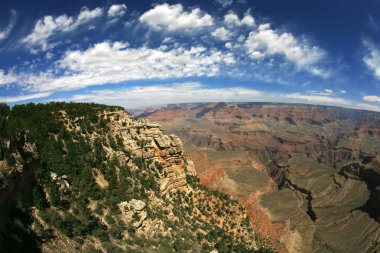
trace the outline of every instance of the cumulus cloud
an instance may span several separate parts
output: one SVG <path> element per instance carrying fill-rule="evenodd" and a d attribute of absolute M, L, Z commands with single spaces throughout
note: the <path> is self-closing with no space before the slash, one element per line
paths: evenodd
<path fill-rule="evenodd" d="M 34 90 L 41 91 L 64 90 L 77 89 L 93 85 L 101 85 L 111 83 L 118 83 L 133 80 L 140 80 L 159 79 L 213 76 L 219 74 L 221 67 L 235 63 L 235 59 L 231 53 L 223 53 L 214 49 L 209 50 L 201 46 L 196 46 L 189 48 L 180 47 L 171 49 L 164 47 L 153 49 L 144 47 L 136 48 L 130 48 L 127 44 L 119 42 L 102 42 L 84 51 L 69 51 L 65 55 L 59 62 L 57 68 L 60 70 L 65 71 L 66 75 L 54 77 L 51 73 L 46 73 L 30 77 L 25 81 L 32 85 Z"/>
<path fill-rule="evenodd" d="M 87 7 L 83 7 L 77 17 L 70 17 L 65 14 L 57 17 L 49 16 L 45 16 L 37 21 L 32 32 L 21 40 L 22 43 L 27 45 L 40 47 L 44 51 L 45 51 L 53 47 L 53 45 L 49 43 L 49 39 L 54 35 L 58 33 L 64 32 L 68 32 L 72 31 L 76 29 L 82 25 L 87 23 L 103 15 L 103 8 L 96 8 L 90 11 Z"/>
<path fill-rule="evenodd" d="M 371 102 L 380 102 L 380 96 L 369 95 L 367 96 L 363 96 L 363 100 Z"/>
<path fill-rule="evenodd" d="M 7 26 L 4 30 L 0 31 L 0 42 L 8 37 L 14 26 L 17 20 L 17 12 L 14 10 L 12 10 L 10 11 L 11 15 L 10 20 Z"/>
<path fill-rule="evenodd" d="M 367 49 L 367 53 L 364 55 L 363 60 L 369 70 L 372 71 L 373 74 L 376 79 L 380 79 L 380 50 L 369 40 L 363 40 L 363 44 L 366 48 Z"/>
<path fill-rule="evenodd" d="M 224 17 L 224 23 L 226 23 L 226 24 L 231 26 L 234 25 L 240 25 L 240 21 L 241 22 L 238 16 L 233 12 L 231 12 L 227 14 Z"/>
<path fill-rule="evenodd" d="M 51 95 L 53 93 L 49 92 L 42 92 L 44 93 L 39 93 L 26 95 L 18 96 L 11 97 L 11 96 L 4 97 L 0 97 L 0 102 L 7 103 L 11 103 L 23 101 L 35 99 L 47 97 Z"/>
<path fill-rule="evenodd" d="M 223 88 L 214 88 L 208 87 L 197 82 L 186 82 L 184 83 L 180 83 L 146 86 L 142 87 L 138 86 L 134 87 L 114 90 L 106 90 L 94 91 L 84 94 L 77 94 L 70 98 L 70 100 L 87 102 L 91 101 L 121 105 L 125 107 L 130 108 L 163 104 L 172 103 L 210 102 L 218 102 L 222 101 L 231 102 L 254 101 L 260 99 L 261 93 L 253 89 L 237 87 Z"/>
<path fill-rule="evenodd" d="M 154 8 L 147 11 L 140 16 L 139 21 L 147 25 L 154 30 L 159 31 L 175 32 L 178 31 L 186 31 L 199 29 L 213 25 L 213 18 L 209 14 L 202 12 L 199 8 L 195 8 L 190 11 L 184 11 L 182 4 L 170 5 L 165 3 L 160 5 L 156 5 Z"/>
<path fill-rule="evenodd" d="M 5 85 L 13 83 L 17 81 L 18 80 L 17 76 L 11 73 L 5 74 L 3 70 L 1 68 L 0 71 L 0 85 Z"/>
<path fill-rule="evenodd" d="M 292 34 L 287 32 L 283 33 L 277 30 L 271 28 L 270 24 L 266 23 L 259 26 L 257 30 L 250 32 L 250 33 L 245 43 L 247 51 L 252 59 L 261 59 L 278 55 L 283 57 L 288 61 L 294 64 L 298 69 L 305 70 L 316 76 L 328 77 L 328 72 L 317 66 L 326 58 L 326 52 L 319 47 L 310 45 L 310 42 L 303 38 L 298 38 Z"/>
<path fill-rule="evenodd" d="M 124 15 L 127 9 L 127 6 L 124 4 L 113 4 L 108 10 L 107 14 L 109 18 L 116 18 L 120 17 Z"/>
<path fill-rule="evenodd" d="M 215 37 L 223 41 L 225 41 L 229 40 L 229 39 L 231 35 L 230 31 L 223 27 L 221 27 L 216 29 L 210 34 Z"/>
<path fill-rule="evenodd" d="M 255 21 L 253 17 L 247 12 L 244 17 L 243 19 L 240 19 L 236 13 L 231 11 L 232 12 L 230 12 L 224 16 L 224 20 L 223 21 L 226 25 L 230 27 L 235 26 L 239 26 L 244 25 L 249 26 L 253 26 L 255 25 Z"/>

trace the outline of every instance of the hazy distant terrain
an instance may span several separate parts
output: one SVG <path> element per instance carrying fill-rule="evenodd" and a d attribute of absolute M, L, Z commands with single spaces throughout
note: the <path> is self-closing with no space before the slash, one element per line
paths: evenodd
<path fill-rule="evenodd" d="M 172 105 L 140 115 L 161 124 L 166 131 L 177 134 L 184 143 L 185 155 L 191 157 L 202 183 L 213 189 L 220 189 L 239 199 L 248 210 L 256 232 L 268 242 L 282 252 L 375 252 L 380 249 L 380 225 L 379 221 L 380 207 L 380 113 L 347 109 L 335 107 L 294 104 L 250 103 L 212 103 L 208 104 L 180 104 Z"/>

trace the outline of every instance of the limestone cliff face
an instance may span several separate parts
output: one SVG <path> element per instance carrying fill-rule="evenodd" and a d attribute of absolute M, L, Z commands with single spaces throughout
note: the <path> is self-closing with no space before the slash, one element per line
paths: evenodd
<path fill-rule="evenodd" d="M 150 122 L 149 120 L 143 119 L 135 119 L 125 112 L 123 110 L 110 113 L 106 113 L 102 116 L 110 117 L 110 131 L 116 135 L 119 134 L 123 141 L 124 150 L 131 153 L 134 157 L 140 157 L 146 159 L 151 159 L 163 166 L 164 176 L 159 180 L 160 190 L 163 195 L 174 189 L 186 186 L 186 172 L 188 172 L 192 175 L 195 175 L 195 171 L 191 165 L 192 161 L 186 161 L 182 155 L 183 151 L 183 145 L 181 141 L 177 136 L 172 134 L 168 135 L 164 133 L 159 124 Z"/>

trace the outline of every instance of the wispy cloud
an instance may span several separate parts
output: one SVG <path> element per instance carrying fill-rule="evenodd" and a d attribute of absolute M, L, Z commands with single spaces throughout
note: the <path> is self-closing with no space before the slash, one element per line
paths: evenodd
<path fill-rule="evenodd" d="M 290 94 L 285 94 L 284 97 L 287 98 L 294 100 L 294 102 L 305 102 L 309 103 L 327 105 L 348 106 L 352 106 L 352 102 L 338 97 L 332 97 L 320 95 L 310 95 L 298 93 L 292 93 Z"/>
<path fill-rule="evenodd" d="M 83 7 L 77 17 L 70 17 L 65 14 L 57 17 L 49 16 L 45 16 L 37 21 L 32 32 L 21 40 L 23 44 L 34 47 L 34 46 L 38 47 L 44 51 L 50 49 L 55 46 L 48 41 L 53 35 L 64 32 L 68 32 L 73 31 L 82 25 L 87 23 L 103 15 L 103 8 L 96 8 L 90 11 L 87 7 Z"/>
<path fill-rule="evenodd" d="M 12 96 L 0 97 L 0 102 L 8 103 L 12 103 L 17 102 L 29 100 L 42 98 L 50 96 L 53 93 L 49 92 L 42 92 L 44 93 L 39 93 L 26 95 L 16 96 Z"/>
<path fill-rule="evenodd" d="M 366 103 L 359 103 L 355 105 L 357 109 L 367 110 L 380 112 L 380 106 Z"/>
<path fill-rule="evenodd" d="M 12 73 L 7 73 L 9 74 L 4 73 L 4 72 L 1 68 L 0 71 L 0 85 L 7 85 L 12 83 L 17 82 L 18 78 L 17 76 Z"/>
<path fill-rule="evenodd" d="M 367 51 L 365 55 L 363 57 L 363 61 L 376 79 L 380 79 L 380 50 L 373 44 L 371 40 L 367 39 L 366 39 L 362 41 L 362 42 Z"/>
<path fill-rule="evenodd" d="M 233 4 L 233 0 L 215 0 L 216 2 L 217 3 L 221 5 L 221 6 L 225 8 L 231 6 Z"/>
<path fill-rule="evenodd" d="M 6 39 L 7 38 L 14 27 L 16 23 L 17 19 L 17 12 L 14 10 L 10 10 L 10 14 L 11 14 L 10 20 L 7 27 L 4 30 L 0 31 L 0 42 Z"/>
<path fill-rule="evenodd" d="M 325 96 L 330 96 L 334 94 L 334 91 L 331 89 L 324 89 L 319 91 L 317 90 L 308 91 L 308 94 L 312 95 Z"/>

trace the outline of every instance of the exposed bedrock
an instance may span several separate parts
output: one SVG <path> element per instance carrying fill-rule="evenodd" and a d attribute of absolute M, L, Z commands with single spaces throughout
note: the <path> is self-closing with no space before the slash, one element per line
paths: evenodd
<path fill-rule="evenodd" d="M 347 165 L 343 167 L 339 173 L 347 178 L 351 178 L 355 180 L 360 180 L 366 183 L 368 189 L 370 193 L 369 198 L 365 204 L 357 209 L 367 213 L 372 218 L 380 222 L 380 168 L 365 167 L 365 165 L 358 163 L 353 163 Z M 367 159 L 363 160 L 366 161 Z"/>

